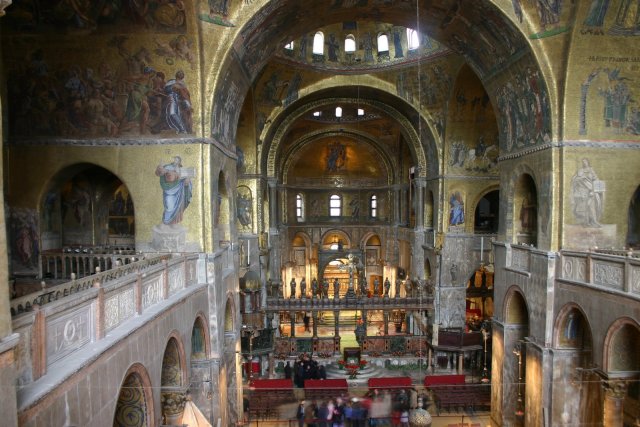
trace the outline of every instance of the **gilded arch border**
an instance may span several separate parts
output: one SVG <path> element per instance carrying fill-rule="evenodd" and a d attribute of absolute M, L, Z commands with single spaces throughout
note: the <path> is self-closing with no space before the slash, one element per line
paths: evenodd
<path fill-rule="evenodd" d="M 266 167 L 267 177 L 276 177 L 276 158 L 278 155 L 279 148 L 286 133 L 292 123 L 308 111 L 314 109 L 338 102 L 345 104 L 352 104 L 357 103 L 353 98 L 330 98 L 308 103 L 288 114 L 287 116 L 278 127 L 273 138 L 267 154 Z M 370 106 L 385 112 L 398 122 L 403 133 L 407 138 L 413 153 L 416 157 L 419 173 L 421 177 L 426 177 L 427 160 L 424 148 L 420 142 L 420 136 L 414 128 L 408 118 L 395 109 L 384 103 L 367 99 L 359 99 L 357 102 L 359 105 Z M 433 130 L 429 129 L 432 135 L 434 135 Z M 420 120 L 422 120 L 422 114 L 420 114 Z"/>
<path fill-rule="evenodd" d="M 348 136 L 361 141 L 365 140 L 376 148 L 378 152 L 383 153 L 382 159 L 388 172 L 387 177 L 387 184 L 390 185 L 393 183 L 393 177 L 391 172 L 395 166 L 389 156 L 387 151 L 368 134 L 366 132 L 350 129 L 336 129 L 327 130 L 320 130 L 309 133 L 298 139 L 298 144 L 282 156 L 286 159 L 284 167 L 282 169 L 282 182 L 285 182 L 284 178 L 288 175 L 289 169 L 293 160 L 293 155 L 308 145 L 321 138 L 337 136 Z"/>

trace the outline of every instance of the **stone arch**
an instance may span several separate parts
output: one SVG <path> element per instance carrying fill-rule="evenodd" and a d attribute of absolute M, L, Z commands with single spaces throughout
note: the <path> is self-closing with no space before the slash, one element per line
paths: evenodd
<path fill-rule="evenodd" d="M 206 360 L 210 352 L 209 331 L 206 318 L 203 313 L 198 313 L 194 321 L 191 334 L 191 360 Z"/>
<path fill-rule="evenodd" d="M 325 232 L 322 236 L 320 240 L 322 249 L 328 249 L 332 244 L 339 244 L 342 239 L 342 248 L 351 248 L 351 238 L 345 231 L 338 229 L 332 229 Z"/>
<path fill-rule="evenodd" d="M 513 210 L 513 232 L 514 243 L 518 243 L 529 244 L 537 246 L 538 236 L 538 228 L 539 194 L 535 180 L 531 174 L 524 173 L 515 180 L 512 195 L 513 198 L 511 206 Z"/>
<path fill-rule="evenodd" d="M 503 314 L 506 324 L 517 325 L 524 325 L 528 326 L 529 322 L 529 309 L 526 300 L 519 287 L 513 285 L 507 290 L 505 297 L 503 309 Z"/>
<path fill-rule="evenodd" d="M 495 104 L 500 128 L 501 144 L 509 151 L 520 149 L 522 141 L 516 140 L 511 123 L 515 119 L 507 102 L 517 101 L 517 89 L 527 87 L 540 102 L 531 134 L 520 136 L 528 143 L 543 144 L 549 137 L 552 117 L 560 117 L 552 112 L 557 106 L 551 103 L 557 96 L 556 84 L 547 84 L 543 71 L 548 73 L 544 57 L 538 58 L 522 28 L 526 29 L 509 14 L 496 6 L 492 0 L 474 2 L 443 9 L 427 3 L 416 21 L 416 9 L 408 4 L 392 4 L 376 5 L 376 14 L 393 17 L 391 24 L 415 28 L 429 28 L 429 36 L 456 52 L 465 51 L 464 60 L 482 81 L 487 81 L 487 92 L 492 100 L 501 101 Z M 269 60 L 282 49 L 281 28 L 286 28 L 291 39 L 306 32 L 309 28 L 341 22 L 350 17 L 349 13 L 363 13 L 361 9 L 323 8 L 321 14 L 309 13 L 310 5 L 305 5 L 303 14 L 300 4 L 292 0 L 282 0 L 277 7 L 266 8 L 252 16 L 236 15 L 246 19 L 236 24 L 248 30 L 238 32 L 236 41 L 231 41 L 230 45 L 243 43 L 243 51 L 229 50 L 217 61 L 205 73 L 207 82 L 215 85 L 209 107 L 212 138 L 227 147 L 234 141 L 241 109 L 250 85 Z M 413 89 L 401 97 L 414 105 Z M 427 120 L 428 127 L 436 128 L 437 119 Z M 312 91 L 303 85 L 298 91 L 298 95 Z M 258 31 L 253 30 L 262 27 L 265 22 L 269 22 L 268 30 Z M 509 83 L 505 84 L 495 77 L 505 75 Z M 354 70 L 335 70 L 335 74 L 345 74 Z M 467 22 L 464 26 L 450 25 L 457 21 Z M 524 84 L 523 79 L 530 79 L 533 84 Z M 491 45 L 491 53 L 487 55 L 487 44 Z M 372 71 L 363 67 L 362 74 Z M 472 28 L 474 33 L 469 35 L 467 28 Z M 513 62 L 514 54 L 520 59 Z M 322 21 L 318 23 L 318 16 L 322 16 Z M 273 110 L 282 110 L 281 105 Z M 435 130 L 432 135 L 440 135 Z"/>
<path fill-rule="evenodd" d="M 124 425 L 134 427 L 154 427 L 157 425 L 154 415 L 154 408 L 153 389 L 151 381 L 147 371 L 142 364 L 136 363 L 130 367 L 125 375 L 120 387 L 114 414 L 114 425 Z"/>
<path fill-rule="evenodd" d="M 577 348 L 591 351 L 592 347 L 592 331 L 588 320 L 583 310 L 578 304 L 572 303 L 568 303 L 560 309 L 554 323 L 554 331 L 553 342 L 555 347 L 560 348 Z"/>
<path fill-rule="evenodd" d="M 226 174 L 222 170 L 218 173 L 217 182 L 217 186 L 215 194 L 216 204 L 214 214 L 214 226 L 218 234 L 218 248 L 230 244 L 231 230 L 233 216 L 231 212 L 231 207 L 232 203 L 230 199 L 229 190 L 229 184 L 226 178 Z"/>
<path fill-rule="evenodd" d="M 504 392 L 508 400 L 502 404 L 507 406 L 510 413 L 515 415 L 516 419 L 522 418 L 525 413 L 525 399 L 527 387 L 527 343 L 526 338 L 529 332 L 529 309 L 522 290 L 516 285 L 511 285 L 505 294 L 503 313 L 505 324 L 503 348 L 503 360 L 515 356 L 515 360 L 505 361 L 501 374 L 502 381 L 506 383 Z"/>
<path fill-rule="evenodd" d="M 640 354 L 640 325 L 634 319 L 623 317 L 615 321 L 609 328 L 604 341 L 603 362 L 603 369 L 610 374 L 613 373 L 623 373 L 627 376 L 640 374 L 640 359 L 637 354 Z"/>
<path fill-rule="evenodd" d="M 291 245 L 292 247 L 296 246 L 301 247 L 299 246 L 304 246 L 307 250 L 311 250 L 312 246 L 312 240 L 311 238 L 306 232 L 302 231 L 297 231 L 293 237 L 291 241 Z M 297 243 L 303 243 L 301 244 L 295 244 Z"/>
<path fill-rule="evenodd" d="M 10 243 L 15 247 L 11 254 L 13 263 L 35 269 L 38 264 L 39 251 L 61 250 L 65 247 L 78 245 L 87 246 L 96 246 L 119 245 L 123 248 L 135 249 L 135 217 L 134 196 L 124 181 L 109 169 L 92 163 L 77 163 L 63 168 L 56 172 L 43 187 L 39 202 L 40 214 L 28 209 L 11 209 Z M 93 273 L 96 266 L 104 270 L 115 267 L 114 259 L 100 260 L 100 264 L 96 265 L 87 258 L 71 266 L 68 259 L 52 258 L 44 262 L 42 266 L 44 276 L 69 279 L 72 272 L 79 278 Z"/>
<path fill-rule="evenodd" d="M 189 385 L 184 383 L 188 377 L 184 349 L 178 332 L 174 330 L 171 334 L 167 342 L 163 356 L 161 375 L 161 391 L 162 413 L 166 424 L 172 424 L 180 419 L 184 409 L 185 393 Z"/>
<path fill-rule="evenodd" d="M 344 104 L 357 104 L 364 107 L 369 106 L 383 111 L 397 121 L 404 137 L 408 142 L 417 165 L 420 176 L 425 176 L 427 169 L 427 155 L 420 141 L 420 137 L 405 114 L 387 104 L 375 100 L 347 98 L 329 98 L 307 103 L 295 110 L 282 112 L 285 116 L 273 132 L 268 149 L 263 160 L 265 164 L 267 177 L 277 177 L 277 159 L 280 154 L 280 146 L 292 123 L 311 110 L 319 108 L 339 101 Z M 366 132 L 350 132 L 354 137 L 375 143 Z M 430 138 L 425 138 L 427 142 L 435 141 L 433 131 Z M 431 147 L 430 152 L 435 154 L 439 152 L 435 147 Z M 316 138 L 318 135 L 310 135 L 305 138 L 308 143 L 310 138 Z M 423 131 L 430 129 L 426 123 Z M 336 127 L 335 131 L 339 132 L 340 128 Z M 326 134 L 327 130 L 321 133 Z M 377 143 L 373 145 L 379 147 Z M 430 161 L 436 163 L 434 159 Z"/>
<path fill-rule="evenodd" d="M 185 378 L 187 378 L 186 359 L 183 345 L 179 334 L 177 331 L 173 331 L 170 335 L 166 345 L 163 357 L 161 380 L 161 386 L 179 387 L 184 385 Z"/>
<path fill-rule="evenodd" d="M 558 372 L 558 381 L 554 381 L 552 386 L 552 393 L 564 402 L 563 407 L 563 414 L 567 414 L 574 423 L 580 425 L 588 425 L 590 420 L 602 421 L 602 406 L 595 403 L 601 401 L 602 388 L 600 383 L 601 379 L 592 369 L 594 365 L 593 356 L 592 328 L 584 311 L 580 305 L 574 302 L 570 302 L 561 306 L 554 321 L 553 334 L 553 347 L 560 349 L 554 358 L 554 372 Z"/>
<path fill-rule="evenodd" d="M 236 308 L 233 297 L 232 295 L 229 295 L 226 302 L 225 306 L 224 317 L 224 324 L 223 322 L 224 329 L 224 333 L 227 334 L 234 333 L 236 330 Z"/>
<path fill-rule="evenodd" d="M 499 207 L 500 193 L 498 185 L 493 185 L 481 192 L 473 203 L 474 211 L 474 234 L 485 233 L 494 234 L 498 232 L 499 226 Z"/>
<path fill-rule="evenodd" d="M 131 211 L 127 216 L 134 217 L 134 196 L 122 178 L 109 169 L 102 166 L 90 163 L 77 163 L 63 168 L 54 174 L 46 184 L 40 197 L 39 209 L 41 210 L 42 231 L 47 233 L 49 222 L 58 222 L 59 226 L 65 227 L 65 221 L 70 214 L 79 223 L 90 223 L 96 219 L 91 217 L 103 212 L 107 218 L 116 209 L 118 214 L 127 214 L 127 208 Z M 127 235 L 131 236 L 131 242 L 136 228 L 132 217 L 131 224 L 127 224 Z M 72 207 L 69 214 L 63 216 L 59 211 L 62 203 Z M 118 203 L 114 203 L 116 196 L 122 197 L 122 206 Z M 43 250 L 49 249 L 49 245 L 44 240 Z M 105 199 L 102 205 L 98 205 L 98 198 Z M 65 239 L 63 235 L 60 242 L 65 245 Z M 50 211 L 57 208 L 58 212 Z M 104 244 L 109 242 L 104 238 Z"/>
<path fill-rule="evenodd" d="M 375 239 L 379 240 L 377 242 L 379 246 L 380 244 L 380 239 L 379 234 L 373 231 L 366 231 L 362 236 L 358 245 L 361 249 L 375 242 Z M 374 240 L 370 242 L 373 238 Z"/>
<path fill-rule="evenodd" d="M 358 142 L 363 142 L 369 145 L 373 146 L 387 171 L 387 184 L 392 184 L 397 177 L 393 176 L 394 165 L 390 155 L 378 141 L 371 135 L 364 131 L 358 130 L 348 130 L 337 127 L 334 129 L 325 129 L 309 133 L 301 136 L 298 141 L 289 151 L 280 154 L 281 157 L 286 159 L 283 168 L 278 168 L 280 172 L 279 180 L 285 184 L 288 182 L 287 178 L 295 158 L 294 154 L 303 149 L 308 145 L 329 137 L 339 137 L 352 139 Z"/>
<path fill-rule="evenodd" d="M 518 181 L 523 175 L 527 175 L 532 178 L 536 188 L 539 188 L 540 177 L 528 164 L 519 163 L 511 172 L 508 177 L 506 186 L 501 184 L 500 188 L 502 196 L 499 201 L 501 212 L 514 213 L 516 210 L 514 203 L 515 198 L 516 188 Z M 515 241 L 514 231 L 516 219 L 511 215 L 506 215 L 505 218 L 501 218 L 500 227 L 500 231 L 504 230 L 507 240 Z"/>

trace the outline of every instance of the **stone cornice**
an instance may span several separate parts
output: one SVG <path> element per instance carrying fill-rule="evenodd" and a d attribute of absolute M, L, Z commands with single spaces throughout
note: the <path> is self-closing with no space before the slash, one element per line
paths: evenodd
<path fill-rule="evenodd" d="M 128 146 L 176 145 L 191 145 L 202 144 L 213 145 L 228 157 L 232 159 L 237 159 L 237 154 L 222 143 L 212 138 L 204 138 L 195 137 L 191 138 L 170 138 L 154 139 L 148 138 L 130 139 L 121 138 L 115 139 L 70 139 L 66 138 L 36 139 L 8 139 L 7 144 L 11 146 L 58 146 L 81 147 L 105 147 Z"/>

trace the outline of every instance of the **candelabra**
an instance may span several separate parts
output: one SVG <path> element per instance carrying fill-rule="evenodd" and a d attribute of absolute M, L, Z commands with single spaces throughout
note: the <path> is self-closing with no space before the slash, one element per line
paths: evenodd
<path fill-rule="evenodd" d="M 490 382 L 489 374 L 487 366 L 487 341 L 489 337 L 490 334 L 486 326 L 481 329 L 483 336 L 484 358 L 484 362 L 481 380 L 481 383 L 486 384 Z"/>
<path fill-rule="evenodd" d="M 521 387 L 522 383 L 522 350 L 521 345 L 519 342 L 513 350 L 514 355 L 518 358 L 518 378 L 517 389 L 518 395 L 516 404 L 515 415 L 519 418 L 524 416 L 524 403 L 523 403 Z"/>

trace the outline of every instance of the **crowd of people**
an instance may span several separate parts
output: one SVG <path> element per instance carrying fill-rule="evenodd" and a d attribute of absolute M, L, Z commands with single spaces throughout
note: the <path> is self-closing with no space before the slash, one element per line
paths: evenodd
<path fill-rule="evenodd" d="M 299 427 L 338 427 L 391 426 L 409 427 L 410 410 L 422 405 L 418 402 L 424 399 L 423 395 L 419 397 L 416 389 L 394 391 L 374 389 L 362 397 L 354 397 L 342 396 L 331 399 L 309 401 L 301 400 L 296 411 L 296 417 Z"/>
<path fill-rule="evenodd" d="M 320 364 L 309 355 L 303 354 L 294 363 L 292 367 L 289 361 L 287 361 L 284 367 L 284 375 L 286 379 L 292 379 L 297 388 L 304 388 L 304 381 L 308 379 L 326 379 L 327 377 L 325 366 Z"/>

